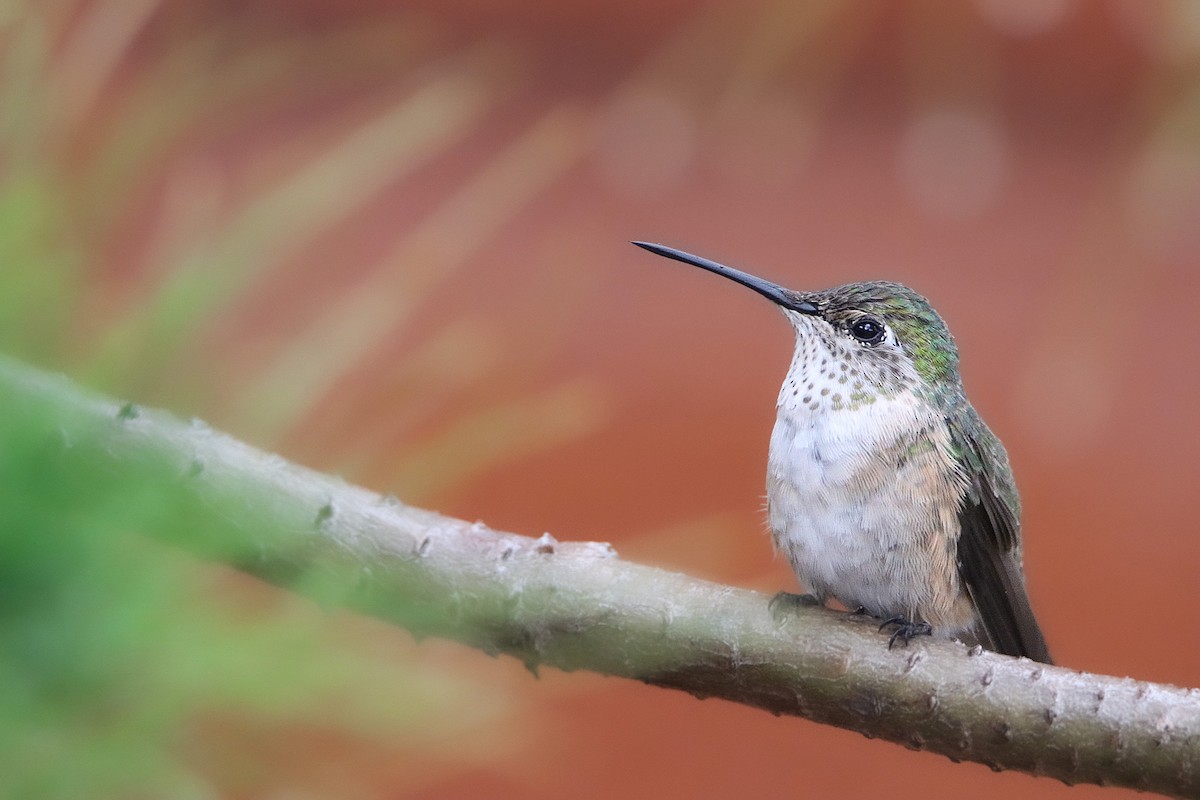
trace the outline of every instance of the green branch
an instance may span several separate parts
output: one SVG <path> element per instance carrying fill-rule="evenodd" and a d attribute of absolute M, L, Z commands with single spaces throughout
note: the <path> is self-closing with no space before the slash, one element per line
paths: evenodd
<path fill-rule="evenodd" d="M 88 394 L 67 380 L 0 358 L 0 448 L 25 447 L 38 479 L 72 487 L 59 509 L 63 525 L 96 502 L 121 510 L 116 523 L 310 595 L 394 622 L 417 634 L 449 637 L 492 653 L 509 653 L 533 669 L 545 664 L 565 670 L 584 669 L 802 717 L 960 759 L 1077 782 L 1118 785 L 1175 795 L 1200 795 L 1200 691 L 1071 671 L 925 639 L 890 652 L 872 622 L 821 609 L 800 609 L 781 620 L 770 615 L 766 596 L 623 561 L 607 545 L 526 538 L 425 511 L 301 467 L 195 423 Z M 12 490 L 0 494 L 6 503 L 19 504 L 22 498 Z"/>

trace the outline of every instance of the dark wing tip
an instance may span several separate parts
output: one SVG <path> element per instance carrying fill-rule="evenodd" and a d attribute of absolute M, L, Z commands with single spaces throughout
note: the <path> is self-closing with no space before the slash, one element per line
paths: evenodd
<path fill-rule="evenodd" d="M 1002 546 L 1001 542 L 1007 540 L 1015 543 L 1015 531 L 1009 529 L 1016 522 L 1007 518 L 985 475 L 980 477 L 978 488 L 981 499 L 966 498 L 959 514 L 961 529 L 958 545 L 958 559 L 960 575 L 978 614 L 983 637 L 994 651 L 1014 656 L 1022 656 L 1048 664 L 1052 662 L 1043 634 L 1033 612 L 1026 589 L 1016 548 Z"/>
<path fill-rule="evenodd" d="M 973 483 L 959 509 L 960 532 L 957 555 L 960 577 L 977 612 L 980 638 L 993 651 L 1050 664 L 1052 660 L 1042 632 L 1033 612 L 1025 584 L 1020 555 L 1019 505 L 1002 448 L 986 428 L 968 433 L 951 418 L 949 422 L 955 439 L 970 467 Z"/>

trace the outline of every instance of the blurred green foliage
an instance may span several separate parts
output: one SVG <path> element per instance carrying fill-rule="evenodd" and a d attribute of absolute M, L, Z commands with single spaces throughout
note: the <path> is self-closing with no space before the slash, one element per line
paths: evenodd
<path fill-rule="evenodd" d="M 0 797 L 209 797 L 273 780 L 239 763 L 207 764 L 204 726 L 215 717 L 227 733 L 267 726 L 284 737 L 289 730 L 320 731 L 425 747 L 417 734 L 478 724 L 501 707 L 444 670 L 401 661 L 362 636 L 345 634 L 348 618 L 138 535 L 143 529 L 169 529 L 178 538 L 203 537 L 192 525 L 186 498 L 165 489 L 160 475 L 107 474 L 102 463 L 66 466 L 74 444 L 58 408 L 33 408 L 9 386 L 0 386 Z M 79 207 L 88 192 L 86 169 L 68 163 L 73 131 L 56 128 L 64 109 L 55 107 L 55 68 L 49 43 L 69 28 L 82 5 L 16 3 L 0 8 L 3 78 L 0 93 L 0 260 L 0 353 L 72 372 L 119 391 L 169 362 L 198 313 L 235 296 L 212 297 L 246 279 L 247 261 L 231 256 L 230 245 L 212 247 L 210 265 L 196 249 L 163 272 L 177 275 L 144 306 L 130 309 L 141 322 L 133 339 L 122 339 L 122 318 L 99 324 L 93 315 L 98 277 L 86 249 L 104 241 L 90 226 L 118 219 L 119 194 L 95 206 Z M 235 214 L 228 228 L 257 232 L 247 255 L 261 255 L 263 236 L 287 237 L 295 229 L 273 230 L 270 219 L 250 218 L 264 204 L 249 202 L 244 220 Z M 122 112 L 135 130 L 162 108 L 151 94 Z M 111 150 L 93 155 L 89 168 L 100 174 L 132 155 L 119 139 Z M 206 95 L 195 91 L 175 110 L 186 119 L 202 114 Z M 317 216 L 338 198 L 314 194 L 305 220 Z M 191 279 L 211 265 L 224 265 L 224 283 Z M 98 364 L 114 343 L 125 346 L 110 365 Z M 139 359 L 138 352 L 155 354 L 153 365 Z M 296 224 L 294 206 L 279 211 Z M 307 796 L 322 796 L 318 787 L 306 787 Z"/>
<path fill-rule="evenodd" d="M 304 601 L 256 589 L 250 580 L 203 565 L 187 554 L 138 535 L 138 530 L 169 531 L 169 539 L 205 540 L 204 521 L 176 480 L 152 463 L 131 469 L 102 457 L 86 427 L 63 417 L 63 408 L 48 404 L 39 409 L 10 382 L 0 389 L 0 772 L 6 797 L 207 796 L 216 791 L 189 753 L 197 725 L 213 713 L 233 721 L 268 720 L 319 730 L 343 729 L 386 739 L 438 727 L 435 717 L 454 707 L 453 718 L 469 722 L 490 705 L 447 676 L 393 661 L 352 638 L 335 634 L 347 621 Z M 238 785 L 238 776 L 222 775 L 220 783 Z"/>
<path fill-rule="evenodd" d="M 257 589 L 252 581 L 199 562 L 190 555 L 138 535 L 146 530 L 188 543 L 205 540 L 204 520 L 171 475 L 152 467 L 115 470 L 110 460 L 95 458 L 96 444 L 78 440 L 89 433 L 53 404 L 40 405 L 10 383 L 0 387 L 0 777 L 0 794 L 11 797 L 211 796 L 213 783 L 237 786 L 238 776 L 212 776 L 190 758 L 189 740 L 198 724 L 215 713 L 231 720 L 234 729 L 257 718 L 321 730 L 340 729 L 389 739 L 434 725 L 434 717 L 471 721 L 488 707 L 451 676 L 390 659 L 353 638 L 337 635 L 346 620 L 304 601 Z M 28 268 L 5 273 L 4 288 L 7 347 L 30 356 L 45 352 L 26 340 L 23 320 L 66 304 Z M 28 205 L 3 217 L 6 231 L 30 218 Z M 23 265 L 38 264 L 36 237 L 25 237 Z"/>

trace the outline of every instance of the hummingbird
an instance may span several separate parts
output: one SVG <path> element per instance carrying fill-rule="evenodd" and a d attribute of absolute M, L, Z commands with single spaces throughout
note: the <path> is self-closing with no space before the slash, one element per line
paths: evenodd
<path fill-rule="evenodd" d="M 767 514 L 775 548 L 784 554 L 808 595 L 781 593 L 773 600 L 824 606 L 831 597 L 853 612 L 885 620 L 879 629 L 895 626 L 888 644 L 930 634 L 1049 664 L 1050 654 L 1031 607 L 1024 580 L 1020 531 L 1020 502 L 1005 449 L 967 399 L 961 380 L 957 347 L 945 323 L 925 298 L 901 284 L 883 281 L 853 283 L 818 291 L 795 291 L 731 267 L 659 244 L 632 242 L 652 253 L 707 270 L 746 286 L 776 304 L 795 331 L 795 351 L 777 400 L 777 417 L 770 441 L 767 476 Z"/>

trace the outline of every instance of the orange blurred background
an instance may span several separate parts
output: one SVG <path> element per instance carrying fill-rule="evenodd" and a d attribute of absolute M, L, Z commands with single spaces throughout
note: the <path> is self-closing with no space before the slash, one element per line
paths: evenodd
<path fill-rule="evenodd" d="M 421 506 L 524 534 L 611 541 L 623 557 L 766 592 L 795 587 L 763 531 L 764 466 L 776 392 L 791 353 L 790 330 L 764 300 L 723 280 L 637 251 L 629 239 L 661 241 L 803 289 L 873 278 L 903 281 L 929 297 L 956 334 L 969 396 L 1008 448 L 1024 499 L 1025 561 L 1033 599 L 1057 662 L 1073 668 L 1185 685 L 1200 684 L 1200 649 L 1190 628 L 1200 554 L 1194 511 L 1200 361 L 1191 332 L 1200 282 L 1200 7 L 1190 1 L 952 0 L 708 3 L 257 0 L 6 3 L 2 170 L 10 185 L 36 184 L 56 211 L 38 223 L 74 287 L 57 348 L 15 348 L 90 385 L 204 420 L 264 448 Z M 223 796 L 603 798 L 617 796 L 1119 797 L 1119 792 L 987 771 L 805 722 L 587 674 L 527 673 L 519 663 L 336 615 L 333 633 L 372 641 L 405 674 L 440 675 L 472 702 L 400 737 L 222 712 L 200 720 L 172 747 Z"/>

